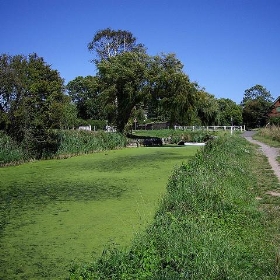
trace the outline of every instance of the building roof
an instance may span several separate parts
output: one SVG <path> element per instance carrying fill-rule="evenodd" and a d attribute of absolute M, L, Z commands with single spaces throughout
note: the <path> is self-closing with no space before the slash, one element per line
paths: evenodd
<path fill-rule="evenodd" d="M 272 107 L 279 101 L 280 103 L 280 96 L 278 96 L 278 99 L 277 97 L 271 106 Z"/>

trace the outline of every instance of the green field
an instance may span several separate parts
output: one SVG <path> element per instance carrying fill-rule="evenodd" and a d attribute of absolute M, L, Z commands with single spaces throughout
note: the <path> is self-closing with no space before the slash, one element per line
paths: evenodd
<path fill-rule="evenodd" d="M 124 247 L 129 246 L 132 239 L 137 233 L 142 231 L 152 220 L 160 199 L 165 192 L 168 180 L 175 166 L 185 162 L 196 153 L 198 147 L 177 147 L 173 148 L 164 147 L 160 148 L 134 148 L 104 152 L 61 160 L 36 161 L 19 166 L 0 168 L 0 212 L 1 216 L 0 273 L 0 279 L 65 279 L 72 262 L 78 263 L 90 261 L 92 257 L 100 255 L 105 247 L 110 246 Z"/>

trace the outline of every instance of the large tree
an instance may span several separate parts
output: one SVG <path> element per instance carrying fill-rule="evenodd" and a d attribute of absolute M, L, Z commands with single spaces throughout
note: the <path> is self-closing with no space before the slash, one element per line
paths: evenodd
<path fill-rule="evenodd" d="M 273 100 L 273 98 L 270 92 L 264 86 L 257 84 L 256 85 L 248 89 L 246 89 L 244 95 L 242 103 L 244 104 L 245 103 L 248 101 L 254 100 L 258 100 L 259 99 L 264 101 L 268 103 L 271 103 Z"/>
<path fill-rule="evenodd" d="M 134 36 L 129 31 L 105 29 L 97 32 L 88 46 L 89 50 L 94 52 L 96 56 L 95 62 L 97 67 L 99 79 L 102 85 L 101 98 L 106 106 L 106 110 L 109 122 L 114 122 L 119 131 L 123 131 L 128 121 L 132 116 L 134 111 L 140 112 L 143 107 L 148 111 L 148 116 L 158 119 L 166 120 L 173 124 L 177 123 L 184 124 L 188 123 L 192 119 L 197 96 L 197 88 L 195 84 L 190 82 L 189 78 L 183 71 L 183 65 L 174 54 L 163 54 L 152 57 L 147 55 L 142 44 L 137 44 Z"/>
<path fill-rule="evenodd" d="M 114 122 L 119 131 L 123 131 L 128 121 L 132 116 L 135 111 L 140 112 L 142 108 L 146 108 L 149 117 L 156 115 L 157 119 L 161 119 L 167 121 L 172 125 L 176 123 L 186 124 L 190 121 L 196 100 L 196 95 L 197 89 L 195 84 L 191 83 L 187 75 L 183 73 L 181 62 L 176 58 L 174 54 L 165 54 L 153 57 L 143 53 L 131 52 L 125 52 L 109 59 L 101 61 L 98 65 L 98 75 L 104 87 L 101 95 L 105 104 L 107 104 L 106 110 L 109 115 L 109 121 Z"/>
<path fill-rule="evenodd" d="M 267 117 L 269 107 L 270 107 L 273 101 L 273 97 L 267 89 L 261 85 L 257 85 L 245 90 L 244 96 L 242 101 L 243 113 L 243 120 L 247 127 L 252 128 L 263 126 L 267 123 L 268 115 Z"/>
<path fill-rule="evenodd" d="M 147 71 L 148 57 L 145 53 L 129 52 L 125 52 L 109 59 L 101 61 L 98 65 L 98 75 L 104 87 L 102 93 L 102 98 L 105 105 L 106 103 L 106 111 L 110 117 L 110 121 L 115 123 L 119 132 L 123 132 L 135 106 L 143 102 L 146 91 Z"/>
<path fill-rule="evenodd" d="M 28 144 L 29 140 L 32 141 L 40 134 L 40 144 L 43 140 L 41 138 L 46 136 L 46 133 L 41 131 L 51 128 L 59 128 L 64 125 L 62 116 L 65 115 L 65 107 L 69 104 L 70 100 L 64 93 L 63 79 L 59 75 L 58 71 L 51 69 L 51 66 L 45 63 L 44 59 L 38 56 L 34 53 L 27 56 L 20 55 L 12 56 L 4 54 L 0 56 L 0 106 L 2 127 L 16 140 L 20 142 L 24 140 Z"/>

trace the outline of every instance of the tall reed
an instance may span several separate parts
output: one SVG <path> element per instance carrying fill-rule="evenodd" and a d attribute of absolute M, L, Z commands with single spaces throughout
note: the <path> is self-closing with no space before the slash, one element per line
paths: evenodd
<path fill-rule="evenodd" d="M 9 136 L 2 132 L 0 132 L 0 165 L 17 163 L 30 160 L 34 158 L 39 159 L 44 159 L 70 157 L 70 156 L 96 152 L 97 151 L 114 149 L 126 146 L 127 142 L 126 137 L 119 133 L 108 133 L 101 131 L 93 132 L 95 131 L 69 130 L 53 130 L 49 132 L 41 135 L 40 141 L 35 141 L 31 136 L 23 141 L 20 145 L 12 140 Z"/>
<path fill-rule="evenodd" d="M 23 151 L 20 146 L 16 143 L 7 135 L 0 131 L 0 166 L 12 162 L 18 162 L 23 161 L 26 157 Z"/>
<path fill-rule="evenodd" d="M 274 125 L 269 127 L 263 128 L 262 128 L 258 131 L 258 135 L 265 138 L 272 139 L 273 141 L 277 141 L 280 142 L 280 127 L 278 126 L 274 126 Z"/>
<path fill-rule="evenodd" d="M 123 147 L 126 145 L 126 138 L 122 134 L 118 133 L 109 133 L 102 131 L 95 132 L 91 131 L 73 130 L 66 131 L 59 131 L 60 144 L 56 154 L 56 156 L 65 156 L 82 154 L 95 152 L 97 151 L 113 149 Z"/>

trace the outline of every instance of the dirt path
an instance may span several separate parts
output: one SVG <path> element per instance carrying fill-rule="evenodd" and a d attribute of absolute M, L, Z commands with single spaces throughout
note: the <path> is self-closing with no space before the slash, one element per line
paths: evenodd
<path fill-rule="evenodd" d="M 271 147 L 263 143 L 253 139 L 252 138 L 255 132 L 251 131 L 247 131 L 243 133 L 243 137 L 244 137 L 250 142 L 254 144 L 256 144 L 260 146 L 260 148 L 264 155 L 266 155 L 270 164 L 272 169 L 280 182 L 280 168 L 277 158 L 280 154 L 280 149 L 278 148 Z M 280 193 L 271 191 L 270 194 L 276 196 L 280 196 Z"/>

